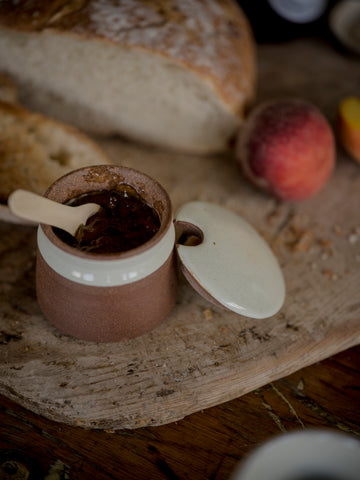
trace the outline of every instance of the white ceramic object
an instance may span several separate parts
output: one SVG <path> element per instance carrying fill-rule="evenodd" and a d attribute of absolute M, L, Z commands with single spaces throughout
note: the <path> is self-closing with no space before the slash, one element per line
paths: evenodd
<path fill-rule="evenodd" d="M 193 225 L 200 229 L 203 235 L 203 240 L 201 244 L 194 246 L 177 245 L 178 254 L 182 264 L 185 276 L 197 291 L 213 302 L 239 314 L 254 318 L 265 318 L 274 315 L 282 306 L 285 296 L 285 285 L 283 276 L 277 260 L 270 248 L 264 240 L 250 224 L 233 212 L 215 204 L 204 202 L 190 202 L 180 208 L 176 216 L 176 221 L 188 223 Z"/>
<path fill-rule="evenodd" d="M 287 20 L 296 24 L 306 24 L 314 21 L 321 17 L 325 11 L 327 6 L 327 0 L 268 0 L 270 5 L 279 16 Z"/>
<path fill-rule="evenodd" d="M 336 4 L 329 16 L 329 28 L 341 44 L 349 50 L 360 55 L 360 0 L 345 0 Z"/>
<path fill-rule="evenodd" d="M 337 480 L 360 480 L 360 441 L 354 437 L 328 430 L 304 430 L 280 435 L 269 441 L 254 451 L 239 467 L 234 473 L 230 480 Z"/>

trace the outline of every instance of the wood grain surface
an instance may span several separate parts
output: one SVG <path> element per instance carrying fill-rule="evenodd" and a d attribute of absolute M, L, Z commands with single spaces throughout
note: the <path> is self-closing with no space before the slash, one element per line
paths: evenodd
<path fill-rule="evenodd" d="M 133 430 L 90 430 L 53 422 L 26 410 L 5 397 L 0 397 L 0 466 L 8 463 L 16 467 L 24 466 L 31 475 L 28 480 L 187 480 L 229 480 L 234 471 L 257 447 L 282 434 L 313 429 L 338 433 L 360 439 L 360 347 L 356 347 L 299 371 L 287 377 L 269 384 L 239 398 L 188 416 L 182 420 L 158 427 L 144 427 Z"/>
<path fill-rule="evenodd" d="M 49 419 L 71 425 L 97 429 L 130 429 L 173 422 L 193 413 L 231 400 L 359 343 L 360 337 L 360 217 L 359 212 L 360 168 L 338 147 L 336 170 L 327 186 L 315 197 L 299 204 L 280 202 L 253 189 L 240 175 L 233 156 L 195 157 L 162 152 L 114 139 L 99 141 L 114 162 L 136 168 L 158 179 L 169 192 L 175 208 L 190 200 L 213 201 L 242 215 L 263 235 L 277 255 L 285 276 L 287 288 L 286 302 L 280 313 L 266 320 L 248 319 L 213 306 L 203 299 L 181 278 L 177 305 L 167 320 L 151 333 L 127 342 L 111 344 L 95 344 L 79 341 L 61 334 L 42 316 L 36 301 L 34 275 L 36 233 L 32 227 L 0 224 L 0 393 L 30 410 Z M 337 51 L 325 41 L 307 39 L 280 45 L 259 46 L 259 81 L 258 102 L 277 96 L 300 96 L 314 102 L 333 124 L 338 103 L 343 96 L 356 92 L 360 82 L 360 61 Z"/>

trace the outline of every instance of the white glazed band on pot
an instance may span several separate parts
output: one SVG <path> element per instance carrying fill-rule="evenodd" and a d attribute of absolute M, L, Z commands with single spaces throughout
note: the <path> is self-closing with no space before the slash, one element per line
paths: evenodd
<path fill-rule="evenodd" d="M 137 254 L 135 249 L 132 256 L 128 256 L 124 258 L 117 258 L 112 255 L 108 260 L 97 256 L 92 259 L 74 255 L 60 248 L 50 241 L 45 234 L 41 225 L 39 226 L 37 238 L 39 251 L 46 262 L 53 270 L 65 278 L 81 284 L 95 286 L 119 286 L 128 284 L 142 279 L 154 272 L 163 265 L 169 257 L 174 246 L 175 238 L 175 231 L 172 223 L 170 227 L 161 240 L 150 248 Z"/>

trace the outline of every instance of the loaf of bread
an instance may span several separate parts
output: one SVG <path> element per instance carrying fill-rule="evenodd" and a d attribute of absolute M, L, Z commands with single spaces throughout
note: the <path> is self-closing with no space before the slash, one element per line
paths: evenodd
<path fill-rule="evenodd" d="M 43 194 L 50 185 L 58 178 L 74 169 L 89 165 L 112 163 L 106 154 L 91 140 L 73 127 L 69 127 L 42 115 L 31 112 L 19 105 L 0 101 L 0 202 L 6 203 L 10 193 L 17 188 L 21 188 Z"/>
<path fill-rule="evenodd" d="M 140 0 L 78 0 L 70 2 L 63 0 L 41 1 L 9 0 L 0 3 L 0 70 L 10 74 L 20 85 L 20 101 L 28 107 L 90 132 L 109 135 L 116 134 L 160 147 L 195 153 L 211 153 L 226 150 L 255 94 L 256 63 L 253 36 L 247 20 L 237 3 L 232 0 Z"/>

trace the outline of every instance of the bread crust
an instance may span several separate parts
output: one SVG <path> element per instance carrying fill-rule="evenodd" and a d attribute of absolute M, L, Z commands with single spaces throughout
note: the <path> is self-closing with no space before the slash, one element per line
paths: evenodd
<path fill-rule="evenodd" d="M 47 30 L 54 30 L 58 33 L 76 35 L 83 39 L 109 42 L 117 46 L 138 48 L 166 57 L 188 68 L 211 86 L 220 100 L 227 109 L 241 118 L 255 97 L 256 81 L 256 70 L 255 47 L 251 29 L 247 20 L 239 6 L 231 0 L 126 0 L 119 2 L 112 0 L 74 0 L 70 2 L 64 0 L 40 1 L 12 0 L 0 2 L 0 26 L 24 32 L 41 32 Z"/>
<path fill-rule="evenodd" d="M 0 101 L 0 202 L 6 202 L 10 193 L 17 188 L 22 188 L 43 194 L 53 181 L 70 171 L 84 166 L 98 164 L 108 164 L 113 163 L 96 143 L 73 127 L 68 126 L 40 114 L 31 112 L 19 105 Z"/>

